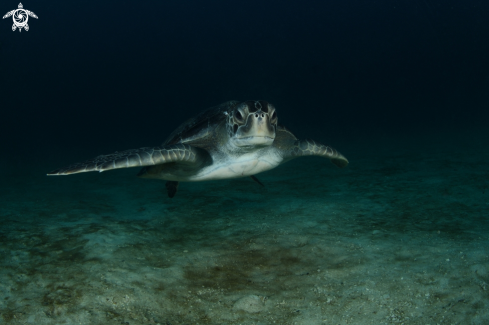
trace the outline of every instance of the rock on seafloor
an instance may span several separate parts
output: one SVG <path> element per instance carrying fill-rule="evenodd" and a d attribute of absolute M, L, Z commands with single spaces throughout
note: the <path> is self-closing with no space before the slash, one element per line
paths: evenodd
<path fill-rule="evenodd" d="M 234 309 L 237 310 L 242 310 L 249 313 L 257 313 L 263 310 L 265 306 L 259 296 L 255 295 L 249 295 L 241 298 L 234 304 Z"/>

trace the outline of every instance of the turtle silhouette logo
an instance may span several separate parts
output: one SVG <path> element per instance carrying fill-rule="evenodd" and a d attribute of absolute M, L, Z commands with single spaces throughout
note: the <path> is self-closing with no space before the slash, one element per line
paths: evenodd
<path fill-rule="evenodd" d="M 14 31 L 18 28 L 20 33 L 23 27 L 27 32 L 29 29 L 29 25 L 27 24 L 28 20 L 29 15 L 30 16 L 37 19 L 39 17 L 31 11 L 23 9 L 23 7 L 22 3 L 19 3 L 18 8 L 9 12 L 3 16 L 3 19 L 7 18 L 11 16 L 13 17 L 13 21 L 12 30 Z"/>

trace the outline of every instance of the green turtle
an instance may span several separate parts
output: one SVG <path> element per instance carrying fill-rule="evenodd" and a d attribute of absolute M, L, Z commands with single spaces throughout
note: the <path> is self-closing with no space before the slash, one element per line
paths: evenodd
<path fill-rule="evenodd" d="M 179 182 L 203 181 L 236 178 L 249 176 L 262 185 L 254 175 L 274 168 L 294 158 L 304 156 L 319 156 L 327 158 L 338 167 L 346 167 L 349 161 L 333 148 L 310 140 L 299 140 L 288 129 L 278 124 L 277 111 L 273 105 L 264 100 L 239 102 L 230 101 L 204 111 L 180 125 L 166 140 L 161 146 L 128 150 L 100 156 L 90 160 L 52 171 L 46 175 L 67 175 L 84 172 L 96 171 L 100 172 L 113 169 L 135 167 L 143 167 L 137 176 L 144 178 L 165 180 L 169 198 L 174 197 Z"/>

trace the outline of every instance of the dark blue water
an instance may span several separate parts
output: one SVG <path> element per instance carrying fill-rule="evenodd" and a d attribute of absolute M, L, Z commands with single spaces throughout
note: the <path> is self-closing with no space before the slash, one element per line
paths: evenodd
<path fill-rule="evenodd" d="M 39 19 L 29 18 L 31 29 L 27 32 L 11 32 L 12 19 L 3 19 L 0 37 L 2 113 L 1 128 L 4 151 L 19 153 L 18 147 L 42 148 L 53 153 L 71 147 L 104 146 L 116 143 L 127 146 L 157 144 L 179 123 L 200 110 L 228 100 L 267 99 L 280 109 L 282 123 L 296 130 L 308 130 L 311 137 L 323 135 L 336 141 L 371 134 L 393 135 L 440 129 L 465 130 L 486 125 L 489 100 L 488 24 L 489 5 L 484 1 L 390 1 L 355 1 L 347 3 L 260 1 L 228 2 L 224 1 L 106 2 L 89 2 L 76 5 L 61 1 L 25 3 L 25 7 L 38 15 Z M 17 3 L 2 3 L 4 12 L 17 8 Z"/>

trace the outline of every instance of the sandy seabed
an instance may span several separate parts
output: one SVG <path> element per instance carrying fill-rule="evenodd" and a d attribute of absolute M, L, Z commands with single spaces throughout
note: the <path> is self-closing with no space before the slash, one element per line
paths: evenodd
<path fill-rule="evenodd" d="M 489 153 L 469 140 L 459 143 L 424 139 L 423 146 L 399 141 L 338 146 L 352 164 L 345 169 L 337 169 L 326 160 L 314 157 L 298 159 L 258 177 L 267 186 L 261 187 L 248 178 L 227 181 L 181 184 L 175 199 L 166 198 L 164 183 L 135 178 L 136 169 L 47 178 L 46 171 L 90 157 L 59 158 L 55 165 L 31 166 L 2 164 L 0 192 L 0 323 L 5 324 L 296 324 L 489 324 Z"/>

